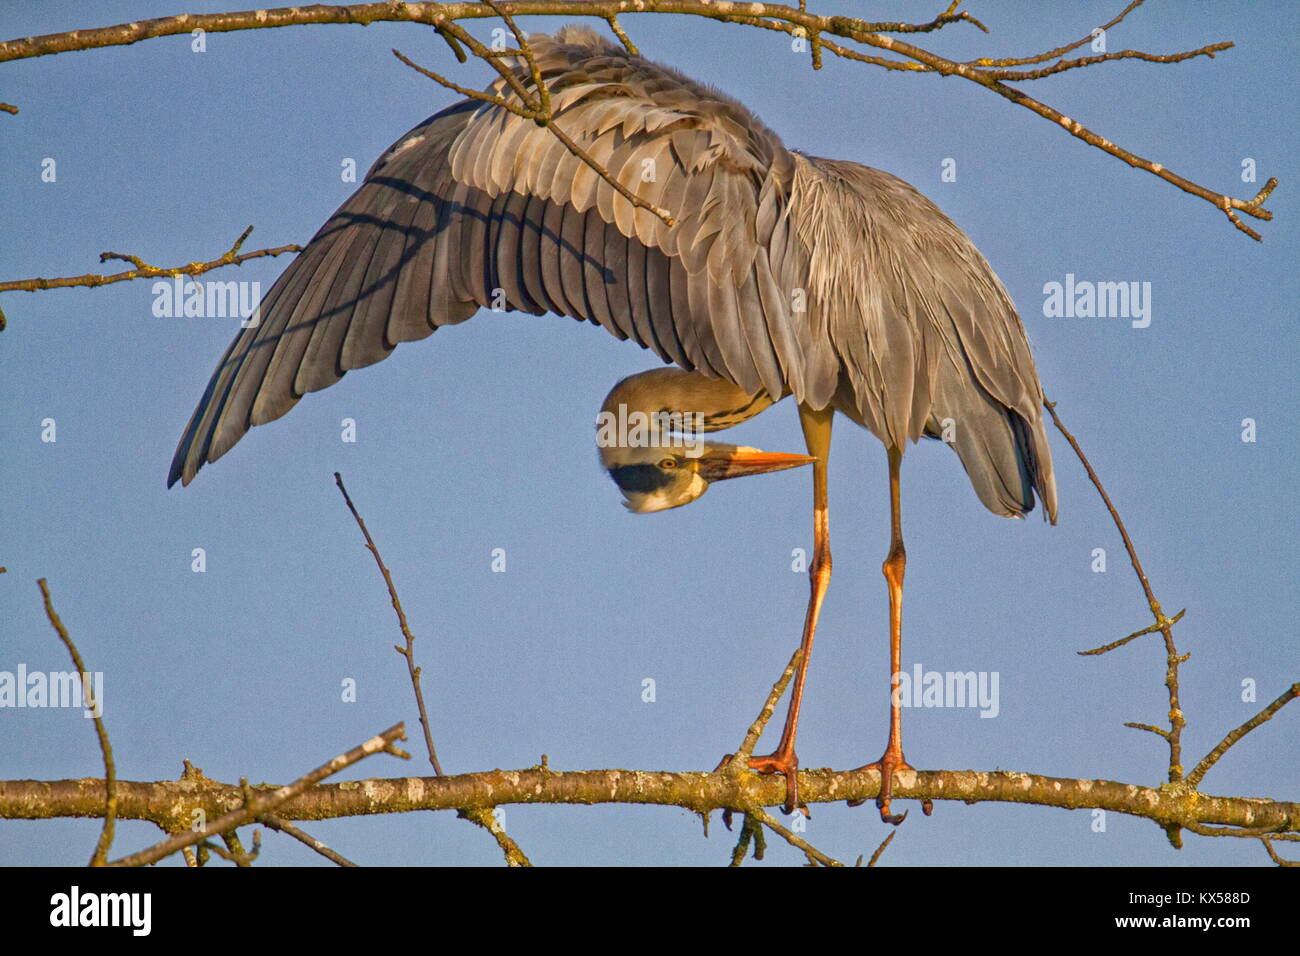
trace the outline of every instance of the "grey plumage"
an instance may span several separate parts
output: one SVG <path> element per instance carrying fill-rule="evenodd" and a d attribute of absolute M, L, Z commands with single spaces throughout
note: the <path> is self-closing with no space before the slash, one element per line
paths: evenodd
<path fill-rule="evenodd" d="M 560 127 L 629 189 L 679 220 L 674 228 L 626 201 L 543 127 L 488 104 L 465 100 L 424 121 L 390 148 L 267 293 L 258 326 L 241 331 L 216 369 L 175 453 L 168 484 L 191 481 L 201 466 L 227 452 L 251 427 L 279 418 L 305 394 L 387 356 L 394 347 L 470 317 L 500 289 L 507 308 L 540 314 L 550 311 L 593 322 L 690 371 L 727 380 L 750 394 L 787 395 L 818 409 L 830 404 L 892 447 L 943 433 L 950 418 L 955 448 L 983 504 L 999 515 L 1019 515 L 1033 509 L 1036 492 L 1054 521 L 1056 497 L 1037 376 L 1023 328 L 1006 291 L 971 241 L 920 193 L 896 177 L 858 164 L 795 154 L 742 105 L 667 68 L 629 54 L 583 27 L 531 39 Z M 493 91 L 510 99 L 510 88 L 498 81 Z"/>

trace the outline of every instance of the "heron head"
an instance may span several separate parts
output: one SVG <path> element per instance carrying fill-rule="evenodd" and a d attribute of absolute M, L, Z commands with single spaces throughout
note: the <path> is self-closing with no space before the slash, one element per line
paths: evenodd
<path fill-rule="evenodd" d="M 703 442 L 701 449 L 650 446 L 601 448 L 602 463 L 624 495 L 624 506 L 634 513 L 651 513 L 685 505 L 702 496 L 715 481 L 782 470 L 812 463 L 817 459 L 805 455 L 765 452 L 755 448 Z"/>

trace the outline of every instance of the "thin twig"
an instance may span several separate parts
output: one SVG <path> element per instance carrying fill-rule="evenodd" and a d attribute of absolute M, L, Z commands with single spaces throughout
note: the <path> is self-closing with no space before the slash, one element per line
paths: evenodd
<path fill-rule="evenodd" d="M 1075 652 L 1080 656 L 1086 656 L 1099 655 L 1116 649 L 1125 645 L 1138 637 L 1161 630 L 1161 624 L 1155 624 L 1134 632 L 1130 635 L 1108 644 L 1088 650 Z M 1185 607 L 1168 620 L 1170 624 L 1178 622 L 1186 613 Z"/>
<path fill-rule="evenodd" d="M 900 831 L 895 827 L 873 853 L 867 865 L 870 868 L 876 866 L 880 858 L 885 850 Z"/>
<path fill-rule="evenodd" d="M 90 672 L 86 668 L 79 652 L 54 608 L 46 580 L 42 578 L 37 581 L 42 597 L 45 611 L 48 619 L 59 638 L 68 650 L 82 686 L 84 708 L 92 714 L 105 769 L 105 804 L 104 823 L 98 840 L 89 862 L 90 866 L 101 866 L 105 864 L 114 836 L 118 800 L 115 761 L 111 744 L 102 717 L 102 701 L 95 700 Z"/>
<path fill-rule="evenodd" d="M 1169 731 L 1156 726 L 1138 722 L 1126 722 L 1123 726 L 1134 729 L 1146 731 L 1161 737 L 1167 741 L 1169 738 Z"/>
<path fill-rule="evenodd" d="M 1247 734 L 1270 719 L 1288 703 L 1300 696 L 1300 682 L 1294 684 L 1259 713 L 1226 735 L 1193 769 L 1185 779 L 1189 785 L 1196 787 L 1216 762 L 1234 745 Z"/>
<path fill-rule="evenodd" d="M 851 17 L 814 15 L 802 3 L 797 7 L 772 3 L 716 3 L 709 0 L 518 0 L 495 2 L 492 6 L 481 2 L 379 2 L 313 6 L 165 17 L 101 28 L 17 39 L 0 44 L 0 62 L 71 51 L 127 44 L 165 35 L 187 34 L 198 28 L 212 33 L 287 26 L 388 21 L 418 22 L 433 25 L 445 39 L 451 35 L 496 69 L 524 103 L 529 100 L 517 77 L 454 21 L 501 16 L 552 15 L 608 18 L 626 13 L 668 13 L 692 15 L 723 22 L 756 25 L 762 20 L 785 32 L 813 40 L 816 46 L 841 54 L 826 41 L 827 35 L 852 40 L 914 61 L 920 70 L 958 76 L 976 83 L 1066 129 L 1073 136 L 1214 205 L 1239 230 L 1259 242 L 1261 235 L 1243 222 L 1240 214 L 1269 221 L 1273 214 L 1262 206 L 1278 183 L 1271 178 L 1253 198 L 1241 199 L 1212 191 L 1111 142 L 1072 119 L 1000 80 L 997 68 L 1038 63 L 1056 59 L 1092 40 L 1093 33 L 1077 41 L 1031 57 L 978 60 L 962 63 L 938 55 L 889 34 L 920 34 L 963 19 L 984 26 L 950 5 L 948 11 L 926 24 L 874 23 Z M 1135 0 L 1101 29 L 1113 27 L 1142 2 Z M 907 69 L 882 58 L 877 64 L 889 69 Z M 1033 79 L 1033 71 L 1007 80 Z M 1069 67 L 1050 67 L 1043 75 Z"/>
<path fill-rule="evenodd" d="M 120 260 L 131 263 L 137 267 L 127 272 L 108 275 L 94 274 L 50 279 L 44 278 L 4 281 L 0 281 L 0 292 L 13 291 L 33 291 L 54 288 L 77 287 L 93 287 L 141 278 L 175 277 L 182 275 L 196 276 L 227 265 L 239 265 L 248 260 L 291 252 L 301 252 L 303 247 L 295 244 L 238 254 L 238 250 L 252 230 L 250 225 L 226 254 L 207 262 L 194 262 L 178 267 L 158 267 L 147 264 L 137 256 L 113 252 L 100 253 L 100 261 Z"/>
<path fill-rule="evenodd" d="M 638 208 L 644 209 L 660 218 L 665 224 L 671 227 L 677 224 L 676 218 L 667 210 L 643 199 L 630 191 L 556 125 L 553 119 L 545 124 L 556 137 L 576 156 L 592 168 L 622 196 Z"/>
<path fill-rule="evenodd" d="M 1181 762 L 1181 733 L 1186 724 L 1180 704 L 1178 667 L 1187 658 L 1178 654 L 1172 632 L 1174 620 L 1166 617 L 1148 579 L 1129 534 L 1113 503 L 1074 435 L 1066 429 L 1056 411 L 1055 403 L 1044 398 L 1044 403 L 1056 427 L 1066 439 L 1083 465 L 1119 532 L 1135 573 L 1138 578 L 1158 628 L 1163 637 L 1166 650 L 1166 686 L 1168 691 L 1170 731 L 1165 737 L 1169 746 L 1169 782 L 1175 783 L 1182 779 L 1183 773 Z"/>
<path fill-rule="evenodd" d="M 307 846 L 320 855 L 342 867 L 357 867 L 358 865 L 340 854 L 321 841 L 300 829 L 293 824 L 271 813 L 260 816 L 259 820 L 270 828 L 283 833 L 297 840 Z"/>
<path fill-rule="evenodd" d="M 863 25 L 875 32 L 916 33 L 926 33 L 938 30 L 952 23 L 959 22 L 971 23 L 986 34 L 990 32 L 982 22 L 964 11 L 959 14 L 955 12 L 962 0 L 953 0 L 946 11 L 927 23 L 913 24 L 898 22 L 878 22 Z M 800 10 L 805 10 L 805 6 L 801 3 Z"/>
<path fill-rule="evenodd" d="M 1126 50 L 1060 61 L 1042 69 L 1026 71 L 1010 69 L 983 70 L 984 75 L 1000 81 L 1026 81 L 1039 79 L 1073 69 L 1081 68 L 1104 62 L 1127 60 L 1164 64 L 1172 64 L 1203 56 L 1213 59 L 1216 53 L 1232 48 L 1236 44 L 1229 42 L 1221 42 L 1207 45 L 1197 49 L 1173 54 L 1153 54 L 1132 50 Z"/>
<path fill-rule="evenodd" d="M 780 836 L 793 846 L 803 851 L 812 863 L 828 867 L 844 867 L 843 863 L 819 850 L 781 824 L 762 808 L 756 808 L 747 812 L 764 825 Z"/>
<path fill-rule="evenodd" d="M 1199 835 L 1214 837 L 1225 837 L 1245 839 L 1255 839 L 1267 836 L 1271 839 L 1290 841 L 1300 841 L 1300 833 L 1284 832 L 1276 826 L 1263 826 L 1253 827 L 1241 825 L 1213 826 L 1198 823 L 1193 821 L 1182 824 L 1188 830 Z"/>
<path fill-rule="evenodd" d="M 1059 58 L 1093 40 L 1096 33 L 1090 31 L 1087 35 L 1072 43 L 1029 57 L 995 59 L 987 58 L 967 61 L 967 65 L 979 67 L 999 67 L 1029 65 Z M 1124 10 L 1110 21 L 1097 28 L 1102 33 L 1117 25 L 1132 11 L 1143 4 L 1146 0 L 1132 0 Z"/>
<path fill-rule="evenodd" d="M 743 818 L 741 827 L 736 844 L 733 849 L 729 867 L 737 868 L 742 865 L 751 843 L 753 844 L 752 856 L 755 861 L 763 861 L 766 851 L 766 838 L 761 825 L 753 815 L 746 813 Z"/>
<path fill-rule="evenodd" d="M 410 628 L 390 572 L 383 561 L 364 521 L 353 503 L 340 475 L 337 471 L 334 476 L 337 485 L 366 542 L 382 574 L 406 644 L 405 648 L 398 646 L 393 648 L 405 658 L 418 709 L 430 763 L 439 777 L 444 775 L 434 746 L 421 683 L 422 668 L 416 666 L 414 660 L 414 635 Z M 509 866 L 532 866 L 531 862 L 518 845 L 504 830 L 490 808 L 461 809 L 458 815 L 485 829 L 494 837 Z"/>
<path fill-rule="evenodd" d="M 640 56 L 639 50 L 622 27 L 618 20 L 616 15 L 610 15 L 606 19 L 612 31 L 618 38 L 630 55 L 635 56 Z"/>
<path fill-rule="evenodd" d="M 790 682 L 802 658 L 802 647 L 796 649 L 785 669 L 773 686 L 764 704 L 732 758 L 731 763 L 736 768 L 743 769 L 775 711 L 776 706 Z"/>
<path fill-rule="evenodd" d="M 436 753 L 421 686 L 421 669 L 414 663 L 414 636 L 410 628 L 390 573 L 381 556 L 362 518 L 351 500 L 340 474 L 336 471 L 334 478 L 347 506 L 363 535 L 368 549 L 374 558 L 383 577 L 406 644 L 405 648 L 394 646 L 395 650 L 405 658 L 418 707 L 419 714 L 430 763 L 438 777 L 443 775 Z"/>
<path fill-rule="evenodd" d="M 500 16 L 513 35 L 532 79 L 534 92 L 539 99 L 531 106 L 535 113 L 549 118 L 553 116 L 548 88 L 544 82 L 532 48 L 510 15 L 501 9 L 495 0 L 482 0 Z"/>
<path fill-rule="evenodd" d="M 390 51 L 403 63 L 414 70 L 461 95 L 505 109 L 514 114 L 526 118 L 532 118 L 529 111 L 501 97 L 494 96 L 481 91 L 463 87 L 433 71 L 416 64 L 395 48 Z"/>
<path fill-rule="evenodd" d="M 186 847 L 201 843 L 211 837 L 250 823 L 286 801 L 314 787 L 317 783 L 373 754 L 381 751 L 405 758 L 410 757 L 395 746 L 395 741 L 405 739 L 404 724 L 399 723 L 349 751 L 334 758 L 290 784 L 268 792 L 260 791 L 242 807 L 220 817 L 200 830 L 179 833 L 147 849 L 112 862 L 111 866 L 139 866 L 153 863 Z"/>
<path fill-rule="evenodd" d="M 533 864 L 514 840 L 509 836 L 501 825 L 493 808 L 477 808 L 458 811 L 458 816 L 474 823 L 485 829 L 494 837 L 506 860 L 508 866 L 513 867 L 531 868 Z"/>
<path fill-rule="evenodd" d="M 261 846 L 261 835 L 259 830 L 255 830 L 253 836 L 253 849 L 250 853 L 245 851 L 236 831 L 232 830 L 220 835 L 227 848 L 223 849 L 209 841 L 205 841 L 209 850 L 240 868 L 250 868 L 260 854 Z"/>
<path fill-rule="evenodd" d="M 1278 855 L 1272 846 L 1272 838 L 1268 837 L 1260 837 L 1261 840 L 1271 860 L 1280 867 L 1300 867 L 1300 861 L 1287 860 Z"/>

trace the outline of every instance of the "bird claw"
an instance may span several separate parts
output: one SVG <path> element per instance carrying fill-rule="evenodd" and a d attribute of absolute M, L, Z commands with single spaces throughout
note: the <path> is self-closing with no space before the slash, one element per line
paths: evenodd
<path fill-rule="evenodd" d="M 781 810 L 787 815 L 792 815 L 800 809 L 810 819 L 810 814 L 806 806 L 801 808 L 798 803 L 798 779 L 797 774 L 798 760 L 792 751 L 786 758 L 777 754 L 748 758 L 748 768 L 762 774 L 783 773 L 787 778 L 787 798 Z M 731 764 L 734 755 L 728 754 L 723 756 L 713 772 L 719 772 Z M 724 808 L 723 815 L 724 824 L 730 832 L 733 811 Z"/>
<path fill-rule="evenodd" d="M 900 770 L 916 771 L 903 757 L 901 749 L 897 750 L 887 750 L 880 760 L 859 768 L 857 770 L 875 770 L 881 773 L 881 783 L 880 790 L 875 802 L 880 813 L 881 821 L 898 827 L 907 817 L 909 810 L 899 814 L 892 814 L 891 809 L 893 773 Z M 926 799 L 921 802 L 923 814 L 930 817 L 933 811 L 933 800 Z M 866 798 L 847 800 L 849 807 L 857 807 L 866 802 Z"/>
<path fill-rule="evenodd" d="M 798 792 L 798 758 L 792 750 L 785 753 L 779 751 L 769 755 L 757 757 L 749 757 L 749 768 L 761 774 L 781 773 L 786 777 L 787 795 L 782 810 L 787 815 L 792 815 L 799 809 Z"/>

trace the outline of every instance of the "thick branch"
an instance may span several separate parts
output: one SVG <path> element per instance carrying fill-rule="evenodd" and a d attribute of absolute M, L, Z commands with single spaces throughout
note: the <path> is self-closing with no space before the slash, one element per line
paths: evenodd
<path fill-rule="evenodd" d="M 1089 63 L 1079 62 L 1011 75 L 1002 67 L 1048 61 L 1081 46 L 1088 38 L 1030 58 L 956 62 L 889 35 L 925 32 L 969 17 L 954 14 L 955 5 L 927 24 L 873 23 L 852 17 L 816 15 L 799 6 L 726 0 L 518 0 L 514 2 L 402 3 L 357 3 L 165 17 L 95 29 L 17 39 L 0 44 L 0 62 L 66 52 L 133 43 L 159 36 L 187 34 L 194 30 L 221 32 L 290 26 L 391 21 L 421 22 L 432 25 L 450 42 L 449 31 L 463 41 L 464 35 L 453 29 L 456 20 L 535 15 L 597 17 L 612 23 L 617 15 L 636 13 L 681 13 L 745 25 L 764 25 L 810 39 L 816 66 L 822 47 L 840 52 L 824 40 L 825 35 L 841 37 L 901 56 L 927 70 L 968 79 L 1055 123 L 1079 139 L 1214 205 L 1240 230 L 1258 241 L 1260 234 L 1242 222 L 1239 213 L 1266 221 L 1273 215 L 1262 206 L 1278 183 L 1273 178 L 1251 199 L 1238 199 L 1206 188 L 1113 143 L 1065 115 L 1004 82 L 1030 79 Z M 1143 59 L 1171 62 L 1228 48 L 1225 44 L 1214 44 L 1189 53 L 1158 56 L 1139 54 Z M 1107 26 L 1115 25 L 1142 0 L 1136 0 Z M 1124 51 L 1102 59 L 1130 59 L 1137 51 Z"/>
<path fill-rule="evenodd" d="M 171 824 L 162 827 L 175 835 L 152 847 L 113 862 L 113 866 L 139 866 L 151 864 L 185 848 L 202 842 L 213 836 L 225 834 L 253 821 L 274 809 L 281 818 L 294 816 L 290 810 L 278 809 L 291 806 L 294 798 L 310 793 L 311 788 L 326 778 L 377 752 L 388 752 L 405 758 L 410 756 L 396 748 L 394 741 L 405 739 L 404 725 L 400 723 L 343 754 L 339 755 L 288 785 L 280 787 L 250 788 L 245 782 L 233 789 L 238 798 L 218 818 L 199 830 L 185 830 L 186 823 L 180 821 L 174 807 L 171 813 Z M 210 782 L 200 783 L 191 779 L 182 781 L 185 785 L 198 787 L 215 786 Z M 72 781 L 78 784 L 91 783 L 92 789 L 102 789 L 103 781 Z M 118 818 L 153 819 L 149 817 L 132 817 L 119 811 Z M 195 806 L 191 805 L 187 811 L 191 813 Z"/>
<path fill-rule="evenodd" d="M 726 773 L 682 773 L 611 770 L 556 772 L 542 767 L 515 771 L 496 770 L 452 776 L 380 779 L 319 785 L 280 804 L 273 812 L 282 819 L 311 820 L 422 810 L 472 810 L 508 804 L 579 804 L 613 803 L 677 806 L 699 813 L 730 808 L 738 812 L 781 805 L 785 799 L 785 781 L 777 777 Z M 1300 804 L 1263 799 L 1203 795 L 1185 786 L 1153 788 L 1103 780 L 1075 780 L 1004 771 L 899 771 L 894 777 L 894 798 L 1030 804 L 1068 809 L 1097 808 L 1152 820 L 1160 825 L 1240 827 L 1256 833 L 1283 834 L 1300 832 Z M 195 780 L 151 782 L 118 781 L 118 819 L 149 820 L 165 828 L 188 827 L 192 810 L 203 806 L 211 818 L 245 806 L 245 794 L 239 786 Z M 83 779 L 51 781 L 0 781 L 0 818 L 31 819 L 102 816 L 104 809 L 104 780 Z M 873 770 L 837 771 L 800 771 L 800 796 L 807 804 L 874 799 L 879 792 L 879 773 Z"/>

